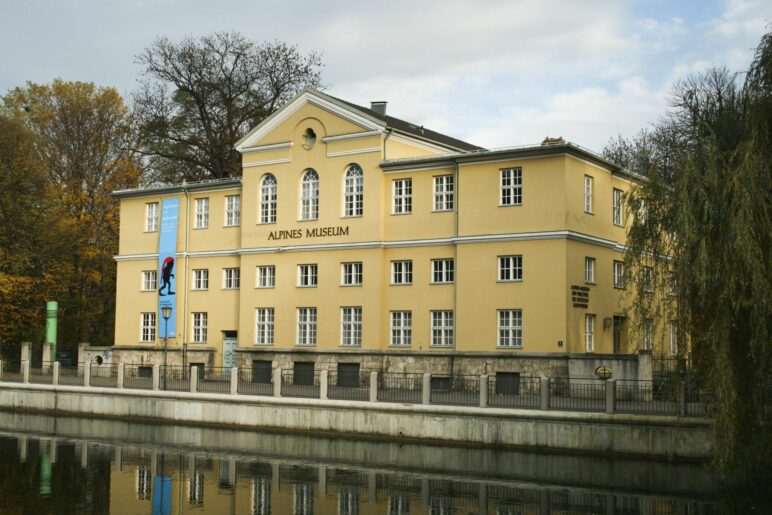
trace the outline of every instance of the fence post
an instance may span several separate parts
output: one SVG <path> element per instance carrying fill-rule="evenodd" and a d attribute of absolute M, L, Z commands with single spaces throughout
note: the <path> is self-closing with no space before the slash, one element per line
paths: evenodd
<path fill-rule="evenodd" d="M 125 366 L 126 365 L 122 362 L 118 364 L 117 374 L 116 387 L 120 389 L 124 388 Z"/>
<path fill-rule="evenodd" d="M 60 371 L 60 363 L 57 361 L 53 363 L 52 380 L 52 385 L 58 385 L 59 383 Z"/>
<path fill-rule="evenodd" d="M 236 367 L 231 368 L 230 383 L 230 395 L 238 395 L 238 368 Z"/>
<path fill-rule="evenodd" d="M 422 379 L 422 404 L 430 404 L 431 398 L 431 374 L 427 373 L 424 373 Z"/>
<path fill-rule="evenodd" d="M 281 391 L 282 371 L 279 367 L 273 370 L 273 397 L 281 397 Z"/>
<path fill-rule="evenodd" d="M 154 364 L 152 371 L 152 390 L 157 392 L 160 388 L 160 364 Z"/>
<path fill-rule="evenodd" d="M 25 360 L 21 362 L 22 372 L 22 382 L 25 383 L 29 383 L 30 381 L 30 361 L 26 360 Z"/>
<path fill-rule="evenodd" d="M 198 366 L 190 366 L 190 392 L 195 394 L 198 390 Z"/>
<path fill-rule="evenodd" d="M 605 405 L 606 413 L 611 414 L 615 413 L 615 402 L 616 380 L 612 379 L 608 379 L 605 383 Z"/>
<path fill-rule="evenodd" d="M 84 365 L 84 387 L 90 387 L 91 385 L 91 363 L 89 362 L 85 362 Z"/>
<path fill-rule="evenodd" d="M 320 385 L 320 400 L 328 400 L 328 370 L 321 370 L 319 379 Z"/>
<path fill-rule="evenodd" d="M 549 410 L 550 383 L 550 379 L 546 377 L 540 377 L 540 410 Z"/>
<path fill-rule="evenodd" d="M 1 359 L 0 361 L 0 382 L 2 382 L 3 370 L 3 363 Z"/>
<path fill-rule="evenodd" d="M 370 373 L 369 396 L 369 402 L 376 402 L 378 398 L 378 372 L 374 371 Z"/>
<path fill-rule="evenodd" d="M 480 389 L 479 401 L 479 405 L 484 408 L 488 406 L 488 375 L 480 375 L 480 384 L 479 391 Z"/>

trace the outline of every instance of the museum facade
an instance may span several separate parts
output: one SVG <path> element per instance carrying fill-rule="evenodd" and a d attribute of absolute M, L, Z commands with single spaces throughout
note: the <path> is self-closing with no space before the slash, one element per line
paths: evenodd
<path fill-rule="evenodd" d="M 158 363 L 165 325 L 169 326 L 169 358 L 172 363 L 275 368 L 302 362 L 327 370 L 344 363 L 371 371 L 493 373 L 506 370 L 537 375 L 550 373 L 566 356 L 634 354 L 652 344 L 651 334 L 632 339 L 623 257 L 628 220 L 622 198 L 637 179 L 596 154 L 561 139 L 547 139 L 543 144 L 489 151 L 386 115 L 384 101 L 363 108 L 314 90 L 306 90 L 246 135 L 236 146 L 242 156 L 243 176 L 239 178 L 114 192 L 120 201 L 120 245 L 118 257 L 115 352 L 123 362 Z M 158 302 L 173 303 L 172 320 L 164 320 Z"/>

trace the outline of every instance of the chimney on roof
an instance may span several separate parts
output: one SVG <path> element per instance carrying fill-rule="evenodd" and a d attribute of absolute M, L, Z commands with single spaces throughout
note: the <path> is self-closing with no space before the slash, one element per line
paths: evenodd
<path fill-rule="evenodd" d="M 385 101 L 371 101 L 371 107 L 370 109 L 376 113 L 381 116 L 385 116 L 386 112 L 387 102 Z"/>

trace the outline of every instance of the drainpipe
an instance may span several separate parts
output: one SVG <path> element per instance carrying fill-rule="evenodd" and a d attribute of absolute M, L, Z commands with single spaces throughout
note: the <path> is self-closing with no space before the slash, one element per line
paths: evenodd
<path fill-rule="evenodd" d="M 455 160 L 454 183 L 455 194 L 454 203 L 454 233 L 453 242 L 454 264 L 453 301 L 454 327 L 454 342 L 452 352 L 456 351 L 456 343 L 458 335 L 458 322 L 459 318 L 457 310 L 458 302 L 458 247 L 459 227 L 460 205 L 460 193 L 459 170 L 459 165 L 458 160 Z M 450 374 L 453 375 L 452 365 L 453 363 L 451 359 L 451 367 Z"/>
<path fill-rule="evenodd" d="M 189 194 L 187 188 L 183 185 L 183 191 L 186 197 L 185 208 L 185 240 L 184 255 L 185 259 L 184 274 L 184 282 L 185 288 L 184 292 L 183 323 L 183 348 L 186 348 L 187 344 L 187 331 L 188 327 L 187 322 L 188 318 L 188 293 L 190 288 L 188 284 L 189 278 L 189 236 L 190 232 L 189 215 L 190 211 Z M 183 363 L 183 367 L 187 364 Z"/>

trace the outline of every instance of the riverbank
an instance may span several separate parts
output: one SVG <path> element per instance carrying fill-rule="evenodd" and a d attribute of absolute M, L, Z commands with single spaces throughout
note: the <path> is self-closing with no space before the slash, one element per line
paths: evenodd
<path fill-rule="evenodd" d="M 593 413 L 411 404 L 182 392 L 14 383 L 0 383 L 0 410 L 9 412 L 46 413 L 56 415 L 74 415 L 117 420 L 171 423 L 200 427 L 299 433 L 325 436 L 362 438 L 402 443 L 424 443 L 506 450 L 528 450 L 553 453 L 570 453 L 609 457 L 643 458 L 656 460 L 703 461 L 710 459 L 713 445 L 709 432 L 709 421 L 705 419 L 664 416 Z"/>

